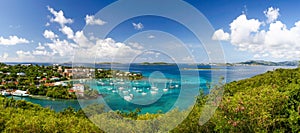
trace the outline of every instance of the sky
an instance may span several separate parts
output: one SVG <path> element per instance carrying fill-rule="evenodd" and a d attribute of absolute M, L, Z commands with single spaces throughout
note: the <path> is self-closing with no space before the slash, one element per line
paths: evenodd
<path fill-rule="evenodd" d="M 127 0 L 121 1 L 82 1 L 78 0 L 68 1 L 45 1 L 29 0 L 25 1 L 13 0 L 1 0 L 0 5 L 0 62 L 106 62 L 155 62 L 159 61 L 170 62 L 202 63 L 215 62 L 240 62 L 250 60 L 261 60 L 276 61 L 299 60 L 300 54 L 300 1 L 294 0 L 279 1 L 271 0 L 243 0 L 239 1 L 225 0 L 190 0 L 180 1 L 174 0 L 156 1 Z M 218 58 L 217 61 L 210 58 Z"/>

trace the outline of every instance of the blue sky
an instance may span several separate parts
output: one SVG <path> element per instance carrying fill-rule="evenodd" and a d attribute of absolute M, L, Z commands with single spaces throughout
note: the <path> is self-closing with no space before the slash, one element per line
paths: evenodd
<path fill-rule="evenodd" d="M 110 61 L 113 59 L 117 61 L 130 61 L 134 60 L 140 62 L 146 61 L 209 62 L 208 55 L 221 53 L 204 49 L 203 44 L 185 25 L 171 19 L 159 16 L 148 15 L 130 18 L 114 27 L 105 38 L 97 37 L 97 30 L 93 31 L 94 35 L 90 33 L 89 26 L 98 26 L 99 30 L 113 23 L 109 20 L 113 20 L 121 14 L 107 13 L 103 15 L 97 15 L 97 12 L 116 1 L 83 1 L 77 0 L 71 1 L 42 1 L 30 0 L 26 1 L 10 0 L 2 0 L 0 3 L 0 61 L 5 62 L 68 62 L 84 58 L 88 58 L 95 61 Z M 223 49 L 226 62 L 236 62 L 250 60 L 269 60 L 273 61 L 294 60 L 298 60 L 300 56 L 300 21 L 300 16 L 299 12 L 300 2 L 296 0 L 281 1 L 265 0 L 245 0 L 241 1 L 223 0 L 214 1 L 210 0 L 185 0 L 205 16 L 215 30 L 210 39 L 220 42 Z M 158 8 L 152 10 L 162 10 L 167 12 L 171 15 L 182 15 L 188 18 L 190 13 L 178 10 L 168 10 L 168 8 Z M 202 24 L 193 18 L 189 18 L 192 24 Z M 124 14 L 136 11 L 133 9 L 128 9 Z M 179 5 L 173 3 L 167 5 L 175 7 Z M 87 57 L 80 57 L 85 54 Z M 136 8 L 140 7 L 137 3 Z M 81 47 L 85 50 L 80 51 Z M 131 2 L 134 6 L 134 0 Z"/>

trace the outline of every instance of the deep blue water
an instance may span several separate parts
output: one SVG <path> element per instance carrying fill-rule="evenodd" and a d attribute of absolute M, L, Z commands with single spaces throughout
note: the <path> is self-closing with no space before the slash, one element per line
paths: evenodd
<path fill-rule="evenodd" d="M 222 77 L 224 77 L 226 83 L 251 77 L 278 68 L 294 68 L 292 67 L 259 66 L 231 66 L 227 67 L 215 66 L 200 66 L 183 64 L 175 65 L 144 65 L 134 64 L 126 65 L 128 64 L 105 65 L 101 65 L 96 65 L 95 68 L 110 68 L 127 71 L 142 73 L 145 78 L 142 80 L 132 82 L 118 79 L 104 80 L 94 80 L 86 82 L 89 85 L 94 89 L 96 89 L 104 96 L 93 100 L 45 100 L 29 98 L 23 98 L 22 99 L 35 103 L 39 104 L 44 107 L 50 107 L 56 111 L 60 111 L 70 106 L 76 109 L 83 107 L 92 103 L 102 103 L 114 110 L 118 110 L 129 111 L 138 108 L 142 109 L 142 113 L 150 112 L 151 113 L 155 113 L 159 111 L 166 112 L 171 109 L 175 108 L 184 109 L 193 105 L 195 98 L 198 94 L 200 87 L 207 93 L 206 85 L 208 81 L 215 83 Z M 129 97 L 133 98 L 127 101 L 125 99 Z M 15 96 L 15 99 L 21 99 L 21 98 Z M 156 92 L 152 94 L 151 91 L 155 91 Z M 47 66 L 51 64 L 43 64 Z M 164 91 L 164 88 L 169 89 Z M 157 88 L 150 88 L 155 87 Z"/>

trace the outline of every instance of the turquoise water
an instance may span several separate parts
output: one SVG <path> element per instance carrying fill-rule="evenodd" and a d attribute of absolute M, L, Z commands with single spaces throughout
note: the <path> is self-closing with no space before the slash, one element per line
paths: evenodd
<path fill-rule="evenodd" d="M 202 88 L 207 94 L 206 83 L 216 81 L 221 77 L 225 77 L 225 82 L 228 82 L 248 78 L 279 67 L 261 66 L 245 66 L 223 67 L 212 67 L 217 69 L 181 70 L 181 68 L 194 68 L 190 65 L 174 66 L 149 65 L 149 66 L 134 64 L 128 70 L 128 66 L 124 66 L 122 64 L 113 67 L 116 69 L 129 71 L 140 72 L 146 77 L 144 79 L 136 81 L 130 81 L 119 79 L 112 79 L 92 80 L 85 82 L 93 88 L 97 90 L 103 95 L 97 99 L 91 100 L 54 100 L 26 98 L 14 97 L 16 99 L 23 99 L 40 105 L 44 107 L 48 107 L 56 111 L 61 111 L 70 106 L 76 109 L 79 109 L 93 103 L 102 103 L 113 110 L 131 111 L 140 108 L 143 113 L 149 112 L 151 113 L 155 113 L 159 111 L 166 112 L 174 108 L 184 109 L 190 107 L 195 102 L 195 96 L 197 96 L 200 88 Z M 100 65 L 96 68 L 109 68 L 112 66 L 106 65 Z M 197 66 L 197 68 L 210 68 L 210 66 Z"/>

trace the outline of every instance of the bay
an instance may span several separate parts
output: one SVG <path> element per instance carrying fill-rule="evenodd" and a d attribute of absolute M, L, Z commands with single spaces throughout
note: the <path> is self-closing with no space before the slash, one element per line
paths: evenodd
<path fill-rule="evenodd" d="M 119 81 L 111 79 L 109 80 L 92 80 L 87 82 L 90 87 L 99 91 L 103 95 L 97 99 L 89 100 L 80 100 L 38 99 L 27 97 L 22 98 L 18 97 L 14 97 L 14 99 L 21 100 L 21 99 L 41 105 L 41 106 L 50 108 L 58 112 L 68 107 L 72 107 L 77 110 L 90 104 L 95 103 L 105 104 L 108 107 L 113 110 L 132 111 L 137 108 L 141 109 L 142 113 L 148 113 L 167 112 L 172 109 L 176 108 L 183 109 L 190 107 L 195 102 L 195 96 L 197 96 L 200 88 L 204 90 L 205 93 L 208 93 L 206 84 L 212 82 L 216 83 L 221 77 L 225 78 L 223 82 L 226 83 L 238 80 L 249 78 L 254 76 L 260 74 L 280 68 L 294 68 L 296 67 L 264 66 L 201 66 L 185 64 L 169 65 L 152 65 L 130 64 L 115 64 L 111 65 L 107 64 L 98 64 L 94 65 L 92 64 L 93 67 L 107 69 L 111 68 L 113 69 L 134 72 L 141 72 L 145 78 L 138 81 Z M 155 88 L 156 93 L 151 94 Z M 51 65 L 50 63 L 48 64 L 41 64 L 44 65 Z M 164 90 L 166 88 L 169 90 Z"/>

